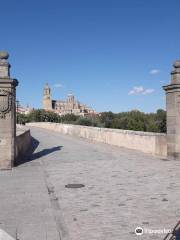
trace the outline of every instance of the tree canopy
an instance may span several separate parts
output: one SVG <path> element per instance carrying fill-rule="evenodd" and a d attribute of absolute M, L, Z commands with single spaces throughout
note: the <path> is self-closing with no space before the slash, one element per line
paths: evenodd
<path fill-rule="evenodd" d="M 135 110 L 127 112 L 114 113 L 110 111 L 108 112 L 103 112 L 97 115 L 77 116 L 73 114 L 68 114 L 61 116 L 53 112 L 40 109 L 33 111 L 26 115 L 18 113 L 17 116 L 17 122 L 23 124 L 27 122 L 51 122 L 73 124 L 89 126 L 100 127 L 120 129 L 132 130 L 136 131 L 159 132 L 166 132 L 166 112 L 162 109 L 158 109 L 156 113 L 146 113 Z"/>

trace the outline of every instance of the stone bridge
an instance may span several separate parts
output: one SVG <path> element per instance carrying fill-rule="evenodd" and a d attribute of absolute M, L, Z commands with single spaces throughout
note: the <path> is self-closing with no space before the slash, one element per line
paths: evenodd
<path fill-rule="evenodd" d="M 163 239 L 167 232 L 171 230 L 180 218 L 179 188 L 180 144 L 180 61 L 175 61 L 171 84 L 165 87 L 167 103 L 167 134 L 159 134 L 97 128 L 47 123 L 34 123 L 28 124 L 31 130 L 32 138 L 29 129 L 19 128 L 16 136 L 16 88 L 18 81 L 10 77 L 10 65 L 8 61 L 9 53 L 0 51 L 0 170 L 12 169 L 9 171 L 0 171 L 0 240 L 28 240 L 123 240 L 140 239 L 135 233 L 136 227 L 141 227 L 144 232 L 142 239 L 149 240 L 154 239 L 158 240 Z M 15 164 L 16 168 L 11 169 Z"/>
<path fill-rule="evenodd" d="M 11 171 L 2 171 L 0 175 L 0 190 L 1 194 L 0 215 L 0 228 L 7 232 L 16 239 L 25 240 L 108 240 L 122 240 L 141 239 L 134 233 L 135 227 L 141 227 L 145 230 L 168 229 L 174 226 L 180 217 L 179 187 L 180 189 L 179 175 L 180 161 L 168 161 L 164 158 L 155 156 L 138 151 L 91 141 L 86 139 L 62 134 L 58 132 L 41 128 L 30 127 L 33 139 L 34 153 L 20 162 L 18 166 Z M 166 234 L 156 234 L 144 233 L 142 239 L 148 240 L 157 239 L 162 239 Z"/>

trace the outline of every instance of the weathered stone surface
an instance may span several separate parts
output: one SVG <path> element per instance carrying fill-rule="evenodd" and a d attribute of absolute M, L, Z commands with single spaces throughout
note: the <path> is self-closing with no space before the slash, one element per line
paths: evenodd
<path fill-rule="evenodd" d="M 174 63 L 173 67 L 174 65 L 174 68 L 180 68 L 180 60 L 178 60 Z"/>
<path fill-rule="evenodd" d="M 9 78 L 10 76 L 10 67 L 11 67 L 7 59 L 9 58 L 9 54 L 6 52 L 0 52 L 0 78 Z"/>
<path fill-rule="evenodd" d="M 9 53 L 5 51 L 0 51 L 0 59 L 8 59 L 9 57 Z"/>
<path fill-rule="evenodd" d="M 173 159 L 180 159 L 180 61 L 178 61 L 180 60 L 176 61 L 174 65 L 174 69 L 171 74 L 172 74 L 172 77 L 171 84 L 163 87 L 166 92 L 166 100 L 167 120 L 167 152 L 168 158 Z"/>
<path fill-rule="evenodd" d="M 28 127 L 18 125 L 17 127 L 16 136 L 16 143 L 15 145 L 16 149 L 15 153 L 16 153 L 15 161 L 16 165 L 21 163 L 24 159 L 32 150 L 32 139 L 29 128 L 26 128 Z"/>
<path fill-rule="evenodd" d="M 13 163 L 15 159 L 15 147 L 16 125 L 15 127 L 16 119 L 16 111 L 15 107 L 16 97 L 16 86 L 18 85 L 18 81 L 10 78 L 10 71 L 9 73 L 10 65 L 6 60 L 8 57 L 8 53 L 2 52 L 0 54 L 0 154 L 0 169 L 11 169 L 13 165 Z"/>
<path fill-rule="evenodd" d="M 175 226 L 180 216 L 179 187 L 180 189 L 179 174 L 180 161 L 162 161 L 162 159 L 138 152 L 101 143 L 93 143 L 88 140 L 62 134 L 49 130 L 37 128 L 31 128 L 32 136 L 40 142 L 36 150 L 31 159 L 27 159 L 27 162 L 10 171 L 0 172 L 0 190 L 1 196 L 0 213 L 0 219 L 1 227 L 10 234 L 10 229 L 17 229 L 17 239 L 28 240 L 36 239 L 41 240 L 70 240 L 128 240 L 141 239 L 134 232 L 136 227 L 141 227 L 144 229 L 170 229 Z M 151 234 L 145 233 L 142 237 L 143 240 L 162 240 L 165 234 Z M 83 183 L 86 187 L 77 189 L 69 189 L 64 186 L 69 183 Z M 56 146 L 61 146 L 58 151 Z"/>
<path fill-rule="evenodd" d="M 132 149 L 137 150 L 155 155 L 159 155 L 165 157 L 167 156 L 167 151 L 166 134 L 154 133 L 133 131 L 116 129 L 112 129 L 92 127 L 73 125 L 69 124 L 65 124 L 49 123 L 42 122 L 40 123 L 32 123 L 26 124 L 30 126 L 40 127 L 65 134 L 79 137 L 86 138 L 91 141 L 101 142 L 121 147 L 124 147 Z"/>
<path fill-rule="evenodd" d="M 8 66 L 7 66 L 3 64 L 3 65 L 0 63 L 1 64 L 0 69 L 0 78 L 5 78 L 9 77 L 8 68 Z"/>

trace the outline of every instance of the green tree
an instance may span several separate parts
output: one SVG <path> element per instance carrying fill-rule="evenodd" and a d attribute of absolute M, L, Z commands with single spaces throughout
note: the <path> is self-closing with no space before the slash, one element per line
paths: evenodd
<path fill-rule="evenodd" d="M 156 113 L 145 113 L 135 110 L 127 112 L 114 113 L 110 112 L 104 112 L 99 115 L 93 116 L 77 116 L 73 114 L 68 114 L 61 116 L 53 112 L 42 110 L 44 109 L 37 109 L 26 115 L 17 113 L 17 119 L 19 123 L 23 124 L 27 122 L 52 122 L 63 123 L 76 124 L 88 126 L 101 127 L 132 130 L 137 131 L 161 132 L 166 132 L 166 111 L 162 110 L 163 109 L 158 109 Z"/>
<path fill-rule="evenodd" d="M 80 117 L 76 122 L 77 125 L 92 126 L 96 127 L 98 125 L 96 120 L 92 118 L 88 117 Z"/>
<path fill-rule="evenodd" d="M 68 114 L 61 116 L 60 120 L 61 118 L 61 122 L 66 123 L 71 123 L 76 122 L 79 118 L 79 116 L 72 114 Z"/>

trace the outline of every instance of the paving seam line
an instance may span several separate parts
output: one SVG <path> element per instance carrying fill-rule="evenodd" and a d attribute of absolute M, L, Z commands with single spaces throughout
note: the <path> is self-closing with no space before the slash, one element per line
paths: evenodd
<path fill-rule="evenodd" d="M 70 240 L 69 233 L 68 235 L 68 230 L 65 223 L 63 219 L 64 219 L 59 203 L 58 198 L 55 193 L 54 188 L 54 187 L 51 182 L 50 182 L 48 178 L 49 178 L 47 171 L 45 170 L 45 166 L 43 160 L 41 160 L 40 163 L 42 167 L 43 171 L 44 178 L 46 186 L 48 193 L 50 199 L 51 207 L 55 221 L 58 234 L 59 234 L 59 240 Z"/>

